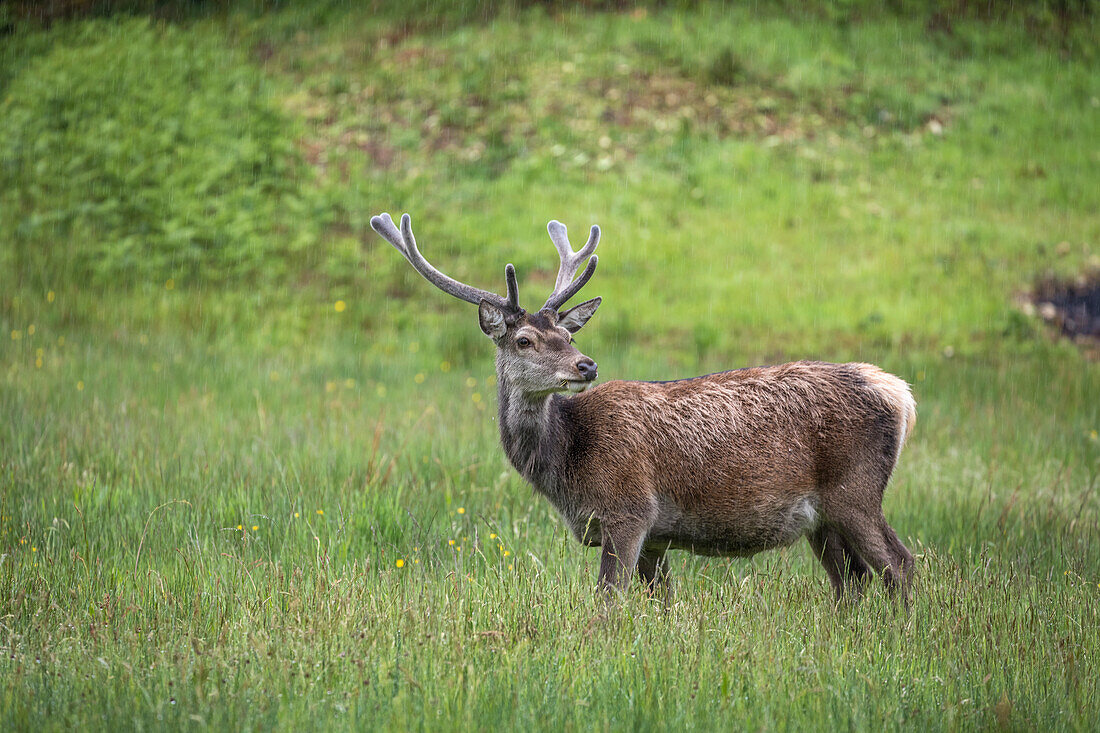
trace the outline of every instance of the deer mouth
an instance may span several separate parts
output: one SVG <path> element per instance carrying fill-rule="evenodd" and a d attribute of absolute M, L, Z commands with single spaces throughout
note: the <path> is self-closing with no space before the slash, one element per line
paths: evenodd
<path fill-rule="evenodd" d="M 567 380 L 562 380 L 560 384 L 563 389 L 573 393 L 581 393 L 588 389 L 592 384 L 592 382 L 587 380 L 577 380 L 569 379 Z"/>

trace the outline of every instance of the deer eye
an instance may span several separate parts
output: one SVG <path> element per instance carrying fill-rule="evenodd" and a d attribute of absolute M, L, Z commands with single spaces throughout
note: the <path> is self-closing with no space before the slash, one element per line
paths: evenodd
<path fill-rule="evenodd" d="M 524 348 L 531 346 L 531 341 L 525 337 L 519 337 L 516 342 L 519 347 Z"/>

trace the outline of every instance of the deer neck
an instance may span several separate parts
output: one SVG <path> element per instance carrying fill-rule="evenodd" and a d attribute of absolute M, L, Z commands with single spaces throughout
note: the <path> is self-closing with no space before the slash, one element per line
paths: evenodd
<path fill-rule="evenodd" d="M 563 423 L 560 406 L 563 398 L 548 392 L 533 394 L 520 389 L 498 366 L 497 375 L 498 385 L 499 425 L 502 443 L 506 454 L 513 465 L 537 490 L 548 495 L 557 494 L 560 489 L 558 478 L 563 455 L 567 452 L 568 435 Z"/>

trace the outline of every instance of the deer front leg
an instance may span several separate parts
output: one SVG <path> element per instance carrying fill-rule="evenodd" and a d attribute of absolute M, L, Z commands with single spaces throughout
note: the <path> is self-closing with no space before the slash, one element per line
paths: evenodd
<path fill-rule="evenodd" d="M 610 524 L 601 522 L 602 534 L 602 553 L 598 585 L 606 590 L 622 592 L 626 590 L 636 566 L 647 529 L 643 524 L 623 523 Z"/>
<path fill-rule="evenodd" d="M 665 548 L 649 546 L 642 549 L 640 553 L 637 565 L 639 579 L 648 594 L 668 599 L 669 579 L 668 562 L 665 556 Z"/>

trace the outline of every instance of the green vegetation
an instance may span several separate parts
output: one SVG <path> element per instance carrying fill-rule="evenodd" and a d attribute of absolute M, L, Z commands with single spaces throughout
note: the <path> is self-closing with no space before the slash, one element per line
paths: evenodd
<path fill-rule="evenodd" d="M 277 270 L 286 253 L 311 244 L 317 224 L 297 193 L 293 128 L 277 111 L 259 71 L 247 67 L 216 38 L 168 27 L 154 29 L 146 19 L 121 22 L 90 22 L 74 28 L 10 80 L 0 112 L 0 135 L 5 141 L 0 162 L 0 202 L 19 219 L 10 232 L 12 266 L 25 273 L 31 270 L 44 282 L 48 276 L 97 277 L 103 280 L 146 279 L 165 271 L 212 279 L 232 274 Z M 295 221 L 294 236 L 277 236 Z"/>
<path fill-rule="evenodd" d="M 770 8 L 608 11 L 515 9 L 469 19 L 362 12 L 338 5 L 167 22 L 119 17 L 17 28 L 0 50 L 0 728 L 470 729 L 1009 728 L 1093 729 L 1100 710 L 1100 367 L 1016 305 L 1035 277 L 1100 268 L 1100 89 L 1092 18 L 1055 35 L 1015 18 L 957 18 L 947 31 L 919 16 L 861 12 L 788 17 Z M 598 554 L 581 548 L 508 465 L 497 443 L 491 351 L 470 308 L 428 287 L 366 223 L 377 212 L 412 213 L 421 249 L 442 269 L 475 285 L 503 290 L 503 263 L 515 262 L 525 303 L 548 293 L 557 262 L 544 223 L 602 224 L 601 268 L 588 290 L 606 302 L 579 339 L 607 378 L 662 379 L 793 358 L 873 361 L 913 383 L 920 418 L 884 502 L 890 522 L 918 556 L 918 582 L 909 613 L 894 608 L 876 585 L 860 607 L 840 610 L 805 544 L 745 561 L 674 556 L 675 599 L 667 606 L 635 592 L 609 613 L 593 591 Z"/>

